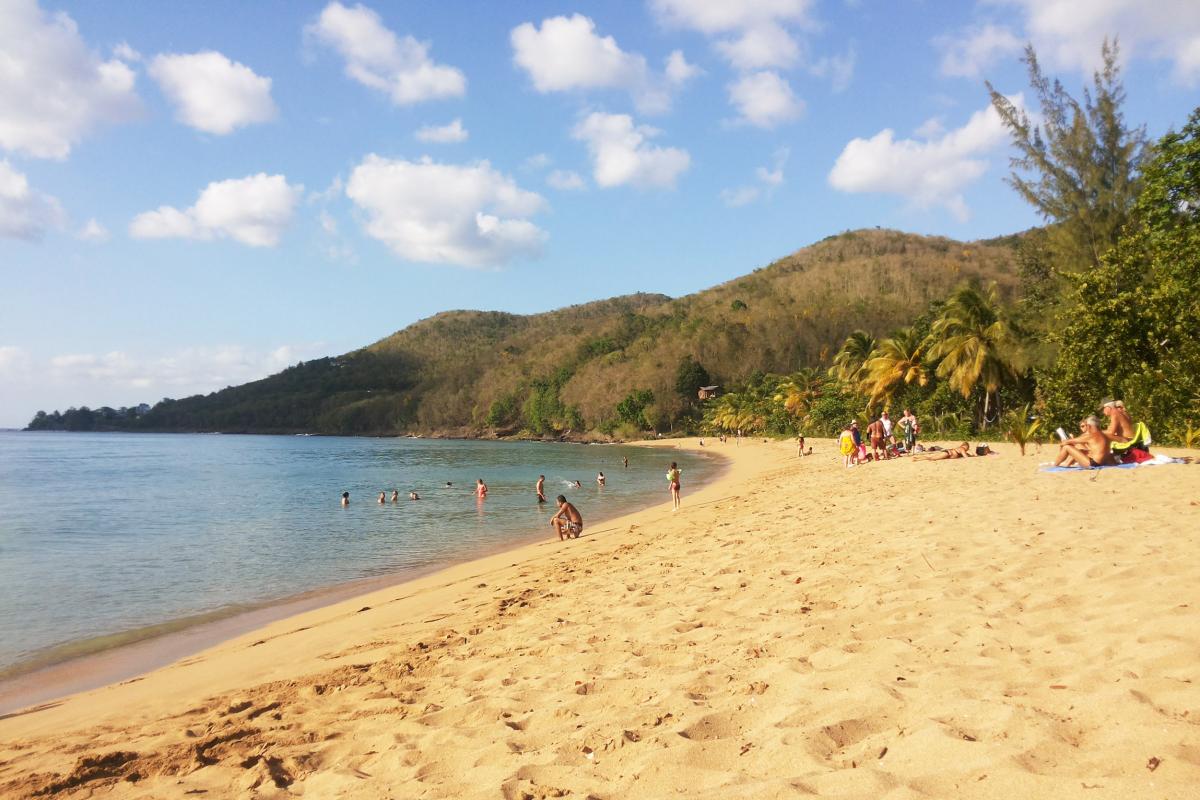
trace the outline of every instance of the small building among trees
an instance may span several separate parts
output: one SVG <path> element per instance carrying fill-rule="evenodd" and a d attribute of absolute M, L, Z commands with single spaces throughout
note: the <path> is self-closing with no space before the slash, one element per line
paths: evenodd
<path fill-rule="evenodd" d="M 698 398 L 702 401 L 717 397 L 719 393 L 719 385 L 712 385 L 710 386 L 703 386 L 698 389 Z"/>

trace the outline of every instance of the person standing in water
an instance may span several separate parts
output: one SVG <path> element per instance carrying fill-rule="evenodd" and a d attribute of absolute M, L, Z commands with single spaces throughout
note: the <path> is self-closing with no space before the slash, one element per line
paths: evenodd
<path fill-rule="evenodd" d="M 681 471 L 678 467 L 676 462 L 671 462 L 670 466 L 666 474 L 673 503 L 673 510 L 677 510 L 680 506 L 680 481 Z"/>
<path fill-rule="evenodd" d="M 341 500 L 341 504 L 344 508 L 349 505 L 350 492 L 346 491 L 342 493 Z"/>
<path fill-rule="evenodd" d="M 536 483 L 536 489 L 537 501 L 539 504 L 547 502 L 547 500 L 544 494 L 544 489 L 545 475 L 539 475 L 539 478 Z"/>
<path fill-rule="evenodd" d="M 624 468 L 628 468 L 629 464 L 629 462 L 628 457 L 623 457 L 623 464 Z"/>
<path fill-rule="evenodd" d="M 598 473 L 597 480 L 597 484 L 601 487 L 605 486 L 606 482 L 606 479 L 602 471 Z"/>
<path fill-rule="evenodd" d="M 477 479 L 476 494 L 477 498 L 481 500 L 487 497 L 488 489 L 482 478 Z"/>
<path fill-rule="evenodd" d="M 395 503 L 399 500 L 398 490 L 393 490 L 391 497 L 391 502 Z"/>
<path fill-rule="evenodd" d="M 386 494 L 384 491 L 380 491 L 378 498 L 378 504 L 386 504 Z"/>

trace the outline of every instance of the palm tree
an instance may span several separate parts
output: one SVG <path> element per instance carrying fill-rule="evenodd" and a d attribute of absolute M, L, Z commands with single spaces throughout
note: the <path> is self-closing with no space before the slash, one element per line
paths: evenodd
<path fill-rule="evenodd" d="M 912 326 L 896 332 L 890 337 L 880 340 L 872 355 L 864 364 L 862 388 L 869 396 L 871 405 L 881 402 L 886 408 L 899 386 L 914 384 L 923 387 L 927 385 L 929 376 L 925 361 L 925 341 Z"/>
<path fill-rule="evenodd" d="M 804 367 L 780 384 L 774 398 L 775 402 L 782 404 L 787 412 L 796 417 L 802 417 L 807 414 L 813 403 L 821 396 L 823 389 L 822 381 L 818 370 L 812 367 Z"/>
<path fill-rule="evenodd" d="M 829 375 L 849 384 L 855 385 L 859 384 L 864 376 L 864 364 L 871 356 L 876 344 L 874 337 L 866 331 L 859 329 L 851 333 L 845 340 L 841 348 L 835 356 L 829 371 Z"/>
<path fill-rule="evenodd" d="M 950 298 L 941 315 L 932 325 L 928 354 L 931 359 L 940 359 L 936 373 L 966 398 L 978 386 L 983 386 L 984 394 L 981 422 L 987 426 L 992 395 L 1003 385 L 1017 378 L 1020 357 L 1017 334 L 1003 314 L 994 284 L 985 294 L 970 286 L 962 286 Z"/>

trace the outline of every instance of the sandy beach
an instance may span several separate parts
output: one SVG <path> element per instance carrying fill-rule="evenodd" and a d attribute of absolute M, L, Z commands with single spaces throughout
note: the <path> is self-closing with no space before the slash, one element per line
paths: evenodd
<path fill-rule="evenodd" d="M 998 446 L 1002 456 L 923 464 L 905 459 L 845 470 L 831 441 L 815 441 L 816 455 L 798 460 L 793 444 L 746 442 L 713 447 L 731 460 L 724 477 L 697 492 L 683 479 L 683 508 L 672 514 L 664 480 L 661 505 L 590 529 L 576 541 L 547 540 L 282 620 L 146 675 L 0 718 L 0 797 L 622 798 L 694 797 L 1005 798 L 1195 798 L 1200 776 L 1200 467 L 1175 465 L 1073 474 L 1039 473 L 1051 450 L 1020 457 L 1015 446 Z"/>

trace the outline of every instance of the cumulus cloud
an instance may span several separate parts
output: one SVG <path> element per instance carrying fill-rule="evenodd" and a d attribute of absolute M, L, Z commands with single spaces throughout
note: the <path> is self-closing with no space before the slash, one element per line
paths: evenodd
<path fill-rule="evenodd" d="M 829 78 L 832 92 L 839 93 L 847 89 L 853 77 L 857 59 L 857 51 L 852 45 L 844 54 L 824 57 L 815 61 L 809 65 L 808 70 L 812 75 L 823 78 Z"/>
<path fill-rule="evenodd" d="M 714 2 L 710 0 L 652 0 L 651 6 L 661 21 L 671 26 L 695 30 L 717 39 L 714 46 L 735 68 L 747 71 L 774 67 L 783 68 L 793 66 L 802 56 L 801 46 L 784 26 L 788 24 L 804 27 L 811 26 L 812 0 L 741 0 L 737 2 Z"/>
<path fill-rule="evenodd" d="M 547 184 L 554 188 L 565 191 L 578 190 L 585 188 L 585 183 L 582 177 L 578 173 L 568 170 L 554 170 L 547 176 L 546 180 Z"/>
<path fill-rule="evenodd" d="M 769 129 L 797 118 L 802 115 L 805 107 L 803 101 L 796 97 L 788 81 L 772 70 L 747 74 L 729 86 L 730 103 L 739 111 L 739 122 Z"/>
<path fill-rule="evenodd" d="M 249 67 L 229 59 L 219 52 L 207 51 L 190 54 L 165 54 L 156 56 L 149 65 L 149 73 L 175 108 L 177 120 L 195 129 L 218 135 L 225 135 L 240 127 L 270 121 L 276 117 L 277 109 L 271 97 L 272 79 L 255 74 Z"/>
<path fill-rule="evenodd" d="M 102 224 L 92 217 L 77 231 L 76 237 L 81 240 L 92 243 L 102 243 L 108 241 L 110 237 L 108 229 Z"/>
<path fill-rule="evenodd" d="M 417 161 L 384 158 L 372 153 L 354 168 L 346 187 L 346 195 L 366 214 L 366 233 L 389 247 L 398 257 L 412 261 L 473 266 L 497 265 L 513 259 L 537 255 L 548 235 L 527 218 L 545 208 L 542 196 L 522 189 L 509 177 L 493 169 L 487 161 L 464 165 L 438 163 L 427 157 Z"/>
<path fill-rule="evenodd" d="M 316 21 L 306 28 L 307 36 L 337 51 L 345 61 L 345 72 L 352 79 L 364 85 L 387 94 L 395 105 L 408 105 L 428 100 L 463 96 L 466 90 L 466 78 L 458 68 L 435 63 L 429 56 L 430 45 L 407 35 L 400 38 L 384 25 L 377 12 L 360 4 L 348 7 L 338 2 L 331 2 L 323 10 Z"/>
<path fill-rule="evenodd" d="M 879 192 L 902 196 L 921 209 L 941 205 L 960 221 L 969 219 L 969 210 L 961 192 L 985 173 L 989 163 L 982 157 L 1008 141 L 1008 132 L 991 106 L 972 115 L 964 126 L 925 140 L 896 139 L 892 129 L 885 129 L 869 139 L 855 138 L 844 147 L 828 177 L 831 186 L 841 191 L 851 193 Z M 1022 105 L 1020 95 L 1010 98 L 1015 104 Z"/>
<path fill-rule="evenodd" d="M 49 14 L 42 11 L 34 0 L 7 0 L 0 4 L 0 148 L 41 158 L 65 159 L 74 145 L 98 124 L 124 121 L 139 113 L 140 103 L 135 91 L 135 72 L 120 59 L 103 60 L 84 43 L 72 18 L 64 12 Z"/>
<path fill-rule="evenodd" d="M 291 219 L 295 207 L 303 191 L 303 186 L 287 184 L 285 176 L 260 173 L 240 179 L 232 179 L 210 183 L 200 194 L 195 204 L 182 211 L 174 207 L 166 206 L 137 215 L 130 225 L 130 235 L 139 239 L 180 238 L 205 240 L 224 237 L 252 246 L 275 246 Z"/>
<path fill-rule="evenodd" d="M 65 221 L 65 214 L 56 198 L 36 191 L 31 188 L 25 175 L 13 168 L 7 160 L 0 160 L 0 237 L 14 238 L 32 241 L 40 239 L 48 228 L 61 227 Z"/>
<path fill-rule="evenodd" d="M 975 79 L 981 77 L 983 71 L 1004 57 L 1013 55 L 1022 49 L 1022 41 L 1007 26 L 989 24 L 971 27 L 953 36 L 938 37 L 934 42 L 943 52 L 940 69 L 942 75 Z"/>
<path fill-rule="evenodd" d="M 690 167 L 690 156 L 687 151 L 678 148 L 653 146 L 648 141 L 662 132 L 650 126 L 636 125 L 629 115 L 592 112 L 574 128 L 573 137 L 586 143 L 593 162 L 593 177 L 599 187 L 608 188 L 627 184 L 644 188 L 673 188 L 679 175 Z"/>
<path fill-rule="evenodd" d="M 544 169 L 552 163 L 551 157 L 545 153 L 537 153 L 526 158 L 522 163 L 523 168 L 533 170 L 540 170 Z"/>
<path fill-rule="evenodd" d="M 640 111 L 650 113 L 668 110 L 671 103 L 671 92 L 699 73 L 698 68 L 688 63 L 680 50 L 676 50 L 667 57 L 662 76 L 653 73 L 643 56 L 623 51 L 612 36 L 599 36 L 592 19 L 575 13 L 572 17 L 558 16 L 544 19 L 539 26 L 526 22 L 513 29 L 510 34 L 514 63 L 529 75 L 536 90 L 543 93 L 596 89 L 616 89 L 629 91 Z"/>
<path fill-rule="evenodd" d="M 997 0 L 1005 4 L 1018 7 L 1022 13 L 1027 38 L 1033 42 L 1041 59 L 1052 67 L 1078 69 L 1088 74 L 1098 66 L 1101 44 L 1105 36 L 1119 35 L 1124 58 L 1145 57 L 1170 61 L 1176 81 L 1192 87 L 1200 83 L 1200 4 L 1192 0 L 1109 0 L 1099 3 L 1088 0 Z"/>
<path fill-rule="evenodd" d="M 466 141 L 469 137 L 469 132 L 463 127 L 461 119 L 457 118 L 445 126 L 424 126 L 416 131 L 415 138 L 422 142 L 433 143 L 458 143 Z"/>

